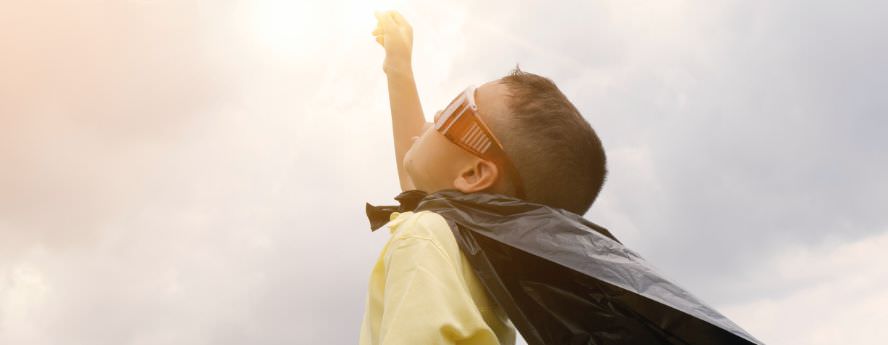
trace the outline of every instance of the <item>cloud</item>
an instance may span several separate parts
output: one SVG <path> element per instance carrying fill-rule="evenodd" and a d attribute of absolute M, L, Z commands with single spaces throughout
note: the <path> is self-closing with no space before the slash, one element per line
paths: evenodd
<path fill-rule="evenodd" d="M 888 259 L 884 250 L 888 242 L 888 233 L 884 232 L 837 246 L 804 247 L 796 246 L 787 249 L 773 262 L 773 266 L 757 273 L 755 281 L 780 293 L 739 304 L 726 306 L 723 311 L 765 342 L 775 344 L 871 344 L 886 336 L 884 325 L 888 320 L 888 312 L 885 307 L 888 302 L 888 294 L 884 287 L 888 285 L 888 276 L 880 264 Z"/>
<path fill-rule="evenodd" d="M 127 3 L 28 3 L 4 3 L 1 15 L 6 39 L 0 40 L 4 53 L 0 61 L 0 116 L 5 124 L 0 129 L 0 156 L 5 165 L 0 174 L 0 215 L 7 227 L 16 230 L 3 234 L 13 239 L 0 244 L 6 254 L 33 243 L 49 243 L 53 245 L 82 244 L 81 240 L 97 236 L 92 230 L 102 227 L 108 215 L 124 212 L 147 186 L 140 184 L 147 176 L 161 168 L 162 154 L 178 145 L 195 111 L 218 103 L 228 95 L 224 83 L 216 83 L 215 78 L 234 79 L 224 60 L 206 57 L 219 51 L 217 37 L 210 31 L 212 20 L 192 18 L 202 10 L 191 4 L 146 6 Z"/>
<path fill-rule="evenodd" d="M 379 52 L 368 28 L 358 37 L 351 28 L 331 31 L 332 38 L 347 36 L 348 41 L 329 40 L 319 49 L 331 54 L 292 58 L 297 52 L 255 43 L 249 13 L 237 12 L 250 7 L 226 6 L 208 8 L 194 3 L 140 2 L 113 5 L 72 3 L 45 10 L 37 3 L 17 4 L 2 16 L 23 18 L 6 22 L 31 42 L 5 41 L 2 70 L 12 76 L 1 84 L 9 101 L 0 106 L 10 126 L 0 128 L 4 169 L 0 171 L 0 235 L 0 343 L 69 344 L 300 343 L 350 342 L 357 337 L 368 273 L 383 237 L 371 237 L 361 213 L 373 189 L 396 190 L 389 139 L 366 134 L 390 131 L 379 63 L 355 64 L 353 57 Z M 342 324 L 355 327 L 344 334 Z"/>

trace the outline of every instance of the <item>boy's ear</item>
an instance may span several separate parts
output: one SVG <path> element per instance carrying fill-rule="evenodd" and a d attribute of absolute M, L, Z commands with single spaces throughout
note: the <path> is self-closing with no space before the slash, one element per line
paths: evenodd
<path fill-rule="evenodd" d="M 498 176 L 498 168 L 494 163 L 478 158 L 474 158 L 470 164 L 465 166 L 459 173 L 454 182 L 454 187 L 464 193 L 469 193 L 481 191 L 492 188 L 496 183 Z"/>

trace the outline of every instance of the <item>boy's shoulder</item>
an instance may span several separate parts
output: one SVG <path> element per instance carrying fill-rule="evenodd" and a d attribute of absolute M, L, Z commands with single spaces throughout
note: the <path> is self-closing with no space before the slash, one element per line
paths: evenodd
<path fill-rule="evenodd" d="M 390 221 L 385 225 L 388 227 L 393 238 L 415 237 L 426 238 L 430 237 L 435 238 L 439 237 L 443 234 L 449 234 L 453 238 L 450 228 L 446 220 L 440 215 L 431 211 L 425 210 L 417 212 L 410 211 L 404 212 L 393 212 L 390 216 Z"/>
<path fill-rule="evenodd" d="M 459 248 L 454 235 L 449 225 L 444 217 L 437 213 L 427 210 L 416 212 L 411 211 L 403 212 L 393 212 L 390 216 L 390 222 L 386 224 L 391 233 L 390 243 L 397 242 L 404 242 L 412 240 L 420 240 L 429 241 L 443 250 L 451 259 L 455 259 L 459 258 Z"/>

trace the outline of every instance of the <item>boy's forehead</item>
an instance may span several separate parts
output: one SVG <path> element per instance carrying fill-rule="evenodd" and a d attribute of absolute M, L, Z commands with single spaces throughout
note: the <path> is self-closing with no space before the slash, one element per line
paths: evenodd
<path fill-rule="evenodd" d="M 497 79 L 486 83 L 478 87 L 475 96 L 479 111 L 484 119 L 493 121 L 502 120 L 509 113 L 506 101 L 510 93 L 508 87 Z"/>

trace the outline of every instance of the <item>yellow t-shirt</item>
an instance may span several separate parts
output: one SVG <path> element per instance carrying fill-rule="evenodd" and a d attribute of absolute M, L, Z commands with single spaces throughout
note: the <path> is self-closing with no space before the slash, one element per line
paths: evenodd
<path fill-rule="evenodd" d="M 360 345 L 409 345 L 464 344 L 481 345 L 494 344 L 513 345 L 515 341 L 515 330 L 505 313 L 488 295 L 460 250 L 451 229 L 442 216 L 430 211 L 392 213 L 388 225 L 392 235 L 379 257 L 371 273 L 369 288 L 360 338 Z"/>

